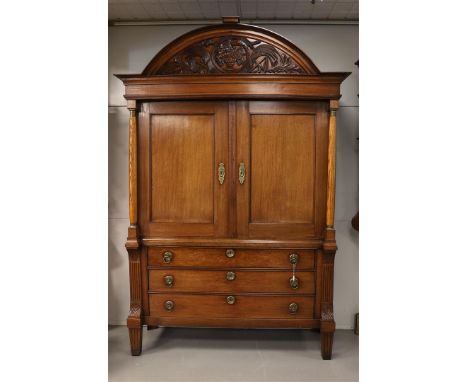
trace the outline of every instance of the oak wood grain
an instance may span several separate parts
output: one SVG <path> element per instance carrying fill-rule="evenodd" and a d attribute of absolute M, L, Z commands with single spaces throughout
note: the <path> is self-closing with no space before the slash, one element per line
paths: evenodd
<path fill-rule="evenodd" d="M 299 285 L 297 289 L 292 288 L 289 281 L 292 276 L 292 271 L 251 271 L 233 268 L 230 270 L 184 270 L 176 269 L 154 270 L 149 270 L 149 291 L 153 291 L 170 293 L 175 291 L 182 292 L 227 292 L 234 293 L 245 292 L 258 293 L 269 292 L 274 293 L 287 292 L 295 294 L 299 294 L 303 293 L 312 294 L 315 292 L 315 272 L 309 272 L 299 271 L 295 272 L 295 276 L 299 281 Z M 173 276 L 173 284 L 170 286 L 166 286 L 164 276 Z M 236 277 L 232 280 L 227 279 L 228 273 Z"/>
<path fill-rule="evenodd" d="M 226 257 L 226 248 L 175 247 L 150 247 L 148 250 L 148 266 L 167 267 L 187 267 L 228 268 L 256 268 L 293 269 L 289 259 L 290 254 L 294 253 L 298 255 L 297 270 L 310 270 L 314 269 L 315 263 L 315 251 L 304 249 L 254 249 L 234 248 L 235 254 L 232 258 Z M 170 263 L 165 263 L 163 258 L 166 251 L 170 251 L 173 255 L 172 259 Z"/>
<path fill-rule="evenodd" d="M 162 317 L 193 317 L 240 318 L 307 318 L 311 319 L 313 316 L 313 306 L 314 298 L 301 296 L 259 296 L 233 295 L 236 299 L 234 304 L 230 305 L 226 300 L 227 296 L 221 295 L 201 295 L 179 294 L 152 294 L 149 298 L 151 315 Z M 299 307 L 297 313 L 293 314 L 289 313 L 288 307 L 291 302 L 297 303 Z M 171 311 L 165 310 L 164 303 L 169 300 L 174 302 L 174 309 Z"/>
<path fill-rule="evenodd" d="M 320 328 L 322 358 L 331 359 L 334 332 L 333 291 L 334 257 L 337 248 L 333 226 L 335 182 L 336 118 L 341 83 L 351 73 L 322 73 L 299 48 L 279 35 L 261 28 L 239 24 L 237 17 L 231 17 L 226 24 L 206 27 L 187 33 L 166 46 L 149 63 L 142 74 L 117 75 L 125 85 L 125 96 L 130 113 L 129 130 L 129 210 L 130 224 L 126 246 L 129 254 L 130 288 L 130 310 L 127 321 L 132 355 L 141 354 L 142 327 L 176 326 L 258 328 Z M 296 272 L 300 281 L 298 290 L 292 290 L 288 280 L 292 275 L 291 252 L 299 255 Z M 222 161 L 225 168 L 225 180 L 221 185 L 217 178 L 217 168 Z M 245 164 L 246 178 L 243 184 L 238 181 L 240 162 Z M 175 277 L 172 288 L 162 281 L 167 274 Z M 294 315 L 289 312 L 290 302 L 298 303 L 299 309 Z M 175 309 L 167 310 L 163 304 L 171 298 Z M 225 301 L 230 293 L 237 298 L 232 306 Z M 163 261 L 165 251 L 174 253 L 170 262 Z M 236 256 L 226 257 L 226 249 L 233 249 Z M 226 280 L 227 272 L 236 272 L 233 280 Z"/>

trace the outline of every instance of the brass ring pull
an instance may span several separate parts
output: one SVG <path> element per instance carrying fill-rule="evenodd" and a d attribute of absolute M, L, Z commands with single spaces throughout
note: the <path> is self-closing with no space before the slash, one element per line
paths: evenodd
<path fill-rule="evenodd" d="M 173 253 L 169 251 L 168 251 L 163 254 L 163 259 L 164 263 L 170 263 L 172 261 L 173 257 Z"/>
<path fill-rule="evenodd" d="M 171 287 L 173 286 L 174 282 L 174 277 L 171 275 L 167 275 L 165 276 L 164 277 L 164 282 L 166 286 Z"/>
<path fill-rule="evenodd" d="M 298 304 L 294 302 L 292 302 L 291 304 L 290 302 L 288 309 L 290 314 L 295 314 L 298 310 Z"/>
<path fill-rule="evenodd" d="M 165 300 L 164 306 L 167 311 L 171 311 L 173 310 L 175 305 L 173 301 L 169 300 L 167 300 L 166 302 Z"/>
<path fill-rule="evenodd" d="M 233 305 L 236 301 L 236 300 L 235 296 L 227 296 L 226 301 L 228 304 Z"/>
<path fill-rule="evenodd" d="M 294 289 L 298 289 L 299 287 L 299 279 L 296 277 L 291 277 L 289 280 L 291 288 Z"/>
<path fill-rule="evenodd" d="M 227 249 L 225 254 L 226 254 L 227 257 L 230 258 L 234 257 L 235 253 L 236 252 L 232 249 Z"/>
<path fill-rule="evenodd" d="M 224 182 L 225 176 L 225 168 L 224 163 L 220 163 L 218 167 L 218 180 L 221 186 Z"/>
<path fill-rule="evenodd" d="M 236 276 L 236 273 L 232 271 L 230 271 L 226 273 L 226 278 L 228 281 L 232 281 L 235 280 Z"/>

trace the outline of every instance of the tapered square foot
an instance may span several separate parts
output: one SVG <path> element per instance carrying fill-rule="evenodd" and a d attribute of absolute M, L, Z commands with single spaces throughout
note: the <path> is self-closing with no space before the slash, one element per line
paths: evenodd
<path fill-rule="evenodd" d="M 134 356 L 138 356 L 141 354 L 142 346 L 142 329 L 141 327 L 139 328 L 129 328 L 130 345 L 131 349 L 131 354 Z"/>
<path fill-rule="evenodd" d="M 322 359 L 325 360 L 331 360 L 332 354 L 333 343 L 333 339 L 334 333 L 321 333 L 321 351 Z"/>

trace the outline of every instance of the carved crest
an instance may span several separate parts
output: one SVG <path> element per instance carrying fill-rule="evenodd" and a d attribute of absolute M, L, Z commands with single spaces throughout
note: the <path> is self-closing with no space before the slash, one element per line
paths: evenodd
<path fill-rule="evenodd" d="M 254 39 L 235 36 L 227 36 L 223 37 L 207 39 L 192 45 L 177 54 L 167 61 L 157 74 L 167 75 L 190 74 L 219 74 L 241 73 L 264 74 L 305 74 L 304 69 L 292 58 L 284 52 L 269 44 Z"/>

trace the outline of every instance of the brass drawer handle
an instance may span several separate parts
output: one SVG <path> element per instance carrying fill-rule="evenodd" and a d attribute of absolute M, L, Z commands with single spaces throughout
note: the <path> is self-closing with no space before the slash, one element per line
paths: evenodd
<path fill-rule="evenodd" d="M 165 276 L 164 277 L 164 282 L 166 286 L 171 287 L 173 286 L 174 282 L 174 277 L 171 275 L 167 275 Z"/>
<path fill-rule="evenodd" d="M 291 253 L 289 256 L 289 262 L 292 264 L 297 264 L 299 257 L 299 255 L 295 253 Z"/>
<path fill-rule="evenodd" d="M 236 273 L 232 271 L 230 271 L 226 273 L 226 278 L 228 281 L 232 281 L 235 280 L 236 276 Z"/>
<path fill-rule="evenodd" d="M 226 254 L 227 257 L 230 258 L 234 257 L 235 253 L 236 252 L 232 249 L 227 249 L 225 254 Z"/>
<path fill-rule="evenodd" d="M 291 304 L 290 302 L 288 309 L 289 309 L 289 313 L 291 314 L 295 314 L 298 310 L 298 304 L 294 302 L 292 302 Z"/>
<path fill-rule="evenodd" d="M 224 183 L 225 175 L 225 168 L 224 163 L 220 163 L 218 167 L 218 180 L 221 185 Z"/>
<path fill-rule="evenodd" d="M 166 263 L 170 263 L 172 261 L 173 257 L 173 253 L 169 251 L 168 251 L 163 254 L 163 262 Z"/>
<path fill-rule="evenodd" d="M 226 301 L 228 304 L 233 305 L 236 301 L 236 300 L 235 296 L 227 296 Z"/>
<path fill-rule="evenodd" d="M 298 289 L 299 287 L 299 279 L 296 277 L 291 277 L 289 280 L 291 288 L 294 289 Z"/>
<path fill-rule="evenodd" d="M 241 185 L 245 182 L 246 172 L 245 165 L 242 161 L 239 166 L 239 181 Z"/>
<path fill-rule="evenodd" d="M 171 311 L 173 310 L 175 305 L 173 301 L 169 300 L 167 300 L 166 302 L 165 300 L 164 306 L 167 311 Z"/>

